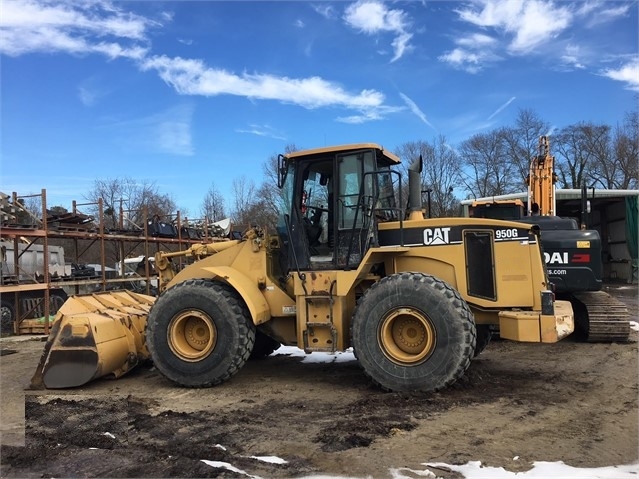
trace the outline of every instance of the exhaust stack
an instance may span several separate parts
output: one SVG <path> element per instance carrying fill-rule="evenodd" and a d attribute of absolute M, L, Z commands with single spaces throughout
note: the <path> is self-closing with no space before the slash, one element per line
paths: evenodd
<path fill-rule="evenodd" d="M 421 188 L 421 175 L 423 164 L 422 156 L 420 155 L 419 159 L 412 163 L 408 168 L 409 184 L 409 204 L 408 211 L 409 213 L 408 220 L 424 220 L 422 201 Z"/>

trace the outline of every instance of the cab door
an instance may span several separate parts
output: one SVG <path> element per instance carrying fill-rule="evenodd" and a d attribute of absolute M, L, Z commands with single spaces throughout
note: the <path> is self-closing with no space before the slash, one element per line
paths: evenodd
<path fill-rule="evenodd" d="M 335 257 L 337 269 L 348 269 L 357 267 L 370 244 L 373 223 L 372 216 L 375 198 L 374 184 L 375 158 L 373 150 L 365 150 L 336 156 L 337 170 L 337 191 L 334 206 L 335 217 L 334 236 L 338 239 L 335 243 Z"/>

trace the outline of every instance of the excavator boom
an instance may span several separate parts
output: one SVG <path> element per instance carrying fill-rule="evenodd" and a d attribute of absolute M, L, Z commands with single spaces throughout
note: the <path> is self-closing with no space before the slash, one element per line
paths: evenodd
<path fill-rule="evenodd" d="M 528 190 L 528 215 L 554 216 L 556 213 L 555 184 L 557 180 L 557 176 L 554 170 L 554 157 L 550 153 L 550 148 L 549 141 L 547 136 L 540 136 L 539 141 L 538 154 L 531 159 L 529 174 L 527 178 Z"/>

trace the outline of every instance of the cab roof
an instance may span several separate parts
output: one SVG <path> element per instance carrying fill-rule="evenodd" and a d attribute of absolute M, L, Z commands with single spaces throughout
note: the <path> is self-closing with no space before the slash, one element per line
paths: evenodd
<path fill-rule="evenodd" d="M 320 157 L 328 154 L 347 153 L 350 151 L 354 151 L 372 149 L 376 150 L 377 159 L 386 159 L 391 165 L 395 165 L 401 162 L 398 156 L 388 151 L 385 151 L 383 147 L 374 143 L 358 143 L 354 144 L 350 144 L 331 146 L 320 148 L 296 151 L 283 155 L 289 160 L 296 160 L 301 158 L 316 157 L 314 156 Z"/>

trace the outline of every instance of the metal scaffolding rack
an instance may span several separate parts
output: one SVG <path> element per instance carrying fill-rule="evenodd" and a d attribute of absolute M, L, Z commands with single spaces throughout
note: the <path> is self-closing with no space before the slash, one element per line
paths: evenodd
<path fill-rule="evenodd" d="M 142 246 L 144 258 L 149 258 L 159 251 L 181 251 L 194 244 L 211 242 L 209 223 L 206 219 L 193 221 L 182 219 L 179 211 L 165 220 L 175 226 L 176 237 L 153 236 L 149 229 L 150 222 L 145 208 L 142 213 L 143 223 L 127 230 L 125 224 L 126 214 L 121 201 L 118 228 L 105 229 L 104 201 L 100 199 L 95 203 L 78 203 L 74 200 L 66 222 L 52 221 L 48 217 L 46 190 L 42 189 L 40 194 L 20 196 L 14 191 L 11 197 L 0 192 L 0 239 L 13 243 L 13 271 L 7 271 L 5 246 L 2 251 L 1 264 L 3 273 L 0 285 L 0 298 L 2 302 L 3 330 L 7 327 L 5 313 L 13 312 L 13 334 L 49 334 L 52 316 L 62 304 L 52 300 L 51 292 L 63 288 L 77 294 L 84 290 L 102 291 L 119 288 L 131 281 L 131 277 L 124 277 L 124 259 L 128 253 Z M 97 242 L 99 246 L 100 268 L 99 275 L 88 278 L 54 276 L 49 272 L 49 251 L 54 241 L 63 239 L 73 241 L 75 256 L 71 262 L 81 265 L 83 257 Z M 43 261 L 41 275 L 26 275 L 20 269 L 20 255 L 36 245 L 41 245 Z M 122 277 L 108 278 L 106 260 L 106 244 L 116 244 L 122 264 Z M 23 203 L 26 198 L 41 198 L 42 218 L 36 218 L 24 208 Z M 145 274 L 136 279 L 145 281 L 148 289 L 151 281 L 157 277 L 151 270 L 149 262 L 145 261 Z M 83 214 L 78 210 L 82 206 L 97 206 L 97 218 Z M 16 224 L 17 213 L 29 215 L 31 224 Z M 192 225 L 199 224 L 198 234 L 194 235 Z M 43 317 L 33 318 L 41 313 Z M 20 253 L 18 245 L 23 246 Z"/>

